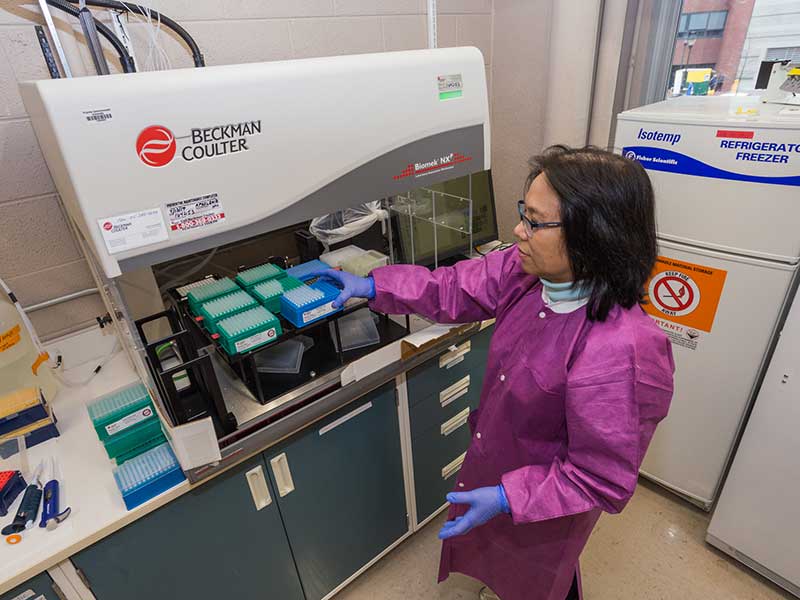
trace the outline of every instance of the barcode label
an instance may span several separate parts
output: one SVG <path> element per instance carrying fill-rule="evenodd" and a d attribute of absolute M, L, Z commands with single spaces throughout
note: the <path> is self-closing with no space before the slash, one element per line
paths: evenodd
<path fill-rule="evenodd" d="M 98 123 L 102 123 L 111 120 L 113 117 L 110 109 L 99 109 L 97 110 L 91 110 L 83 111 L 84 119 L 89 123 L 93 124 Z"/>

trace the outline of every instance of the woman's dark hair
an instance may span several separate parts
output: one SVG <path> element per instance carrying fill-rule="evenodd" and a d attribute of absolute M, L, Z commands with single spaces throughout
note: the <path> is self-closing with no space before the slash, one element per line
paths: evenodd
<path fill-rule="evenodd" d="M 586 312 L 590 320 L 604 321 L 615 303 L 627 309 L 644 301 L 644 286 L 651 274 L 657 253 L 653 190 L 648 175 L 638 162 L 595 147 L 573 148 L 556 144 L 528 161 L 531 169 L 525 185 L 526 194 L 535 177 L 543 173 L 560 200 L 560 210 L 567 251 L 575 282 L 581 282 L 592 289 Z"/>

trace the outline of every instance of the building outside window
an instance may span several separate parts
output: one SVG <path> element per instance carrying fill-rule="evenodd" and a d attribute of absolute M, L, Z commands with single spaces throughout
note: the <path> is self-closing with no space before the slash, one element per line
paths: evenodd
<path fill-rule="evenodd" d="M 742 93 L 746 94 L 753 91 L 761 62 L 771 60 L 786 60 L 800 63 L 800 1 L 774 0 L 684 0 L 675 39 L 668 96 L 680 94 L 700 95 Z"/>

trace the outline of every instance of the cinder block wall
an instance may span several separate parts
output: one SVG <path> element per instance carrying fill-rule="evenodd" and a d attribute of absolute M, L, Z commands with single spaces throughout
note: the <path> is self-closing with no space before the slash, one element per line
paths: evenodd
<path fill-rule="evenodd" d="M 19 0 L 0 0 L 0 276 L 13 288 L 24 307 L 95 286 L 69 227 L 18 92 L 17 84 L 21 81 L 48 77 L 33 25 L 44 24 L 37 4 Z M 196 39 L 210 65 L 423 48 L 427 46 L 426 0 L 160 0 L 151 5 L 182 24 Z M 489 77 L 492 54 L 492 0 L 439 0 L 438 30 L 439 46 L 475 45 L 484 52 Z M 106 312 L 96 294 L 30 313 L 41 336 L 50 338 L 91 325 L 95 316 Z M 75 76 L 95 73 L 77 22 L 52 10 Z M 190 55 L 176 38 L 162 36 L 172 67 L 191 67 Z M 140 48 L 138 60 L 143 64 L 146 53 L 144 24 L 131 22 L 132 35 Z M 111 70 L 119 71 L 113 52 L 106 53 Z"/>

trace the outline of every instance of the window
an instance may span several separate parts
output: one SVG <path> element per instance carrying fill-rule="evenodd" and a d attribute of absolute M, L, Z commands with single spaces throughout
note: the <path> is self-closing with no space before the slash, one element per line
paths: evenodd
<path fill-rule="evenodd" d="M 782 61 L 786 60 L 792 62 L 800 62 L 800 46 L 793 47 L 773 48 L 767 48 L 764 58 L 765 61 Z"/>
<path fill-rule="evenodd" d="M 678 30 L 677 39 L 711 37 L 719 37 L 723 34 L 727 17 L 728 11 L 714 11 L 710 12 L 683 13 L 680 17 Z"/>

